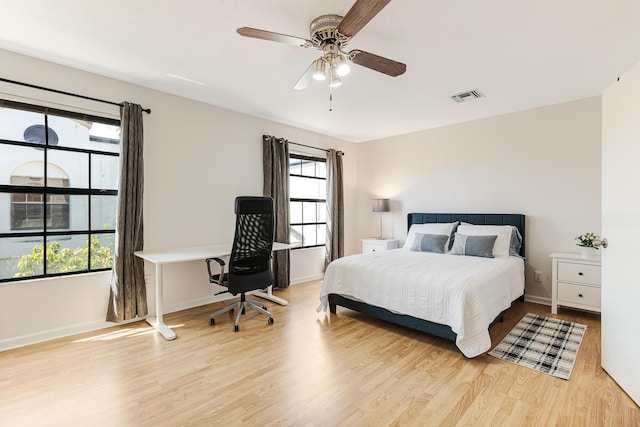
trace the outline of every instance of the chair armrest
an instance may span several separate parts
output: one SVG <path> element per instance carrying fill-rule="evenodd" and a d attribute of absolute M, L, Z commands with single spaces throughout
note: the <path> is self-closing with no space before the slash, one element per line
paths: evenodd
<path fill-rule="evenodd" d="M 205 259 L 206 265 L 207 263 L 207 268 L 210 282 L 213 283 L 220 285 L 223 283 L 224 275 L 224 269 L 225 263 L 222 259 L 215 257 L 217 258 L 211 258 Z M 219 264 L 220 270 L 220 272 L 218 276 L 218 280 L 214 279 L 214 274 L 212 274 L 211 267 L 211 261 L 215 261 Z"/>

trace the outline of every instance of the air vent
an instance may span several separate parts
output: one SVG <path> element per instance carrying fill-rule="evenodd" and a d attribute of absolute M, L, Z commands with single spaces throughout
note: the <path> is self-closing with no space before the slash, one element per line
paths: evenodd
<path fill-rule="evenodd" d="M 458 103 L 460 103 L 472 100 L 477 98 L 484 97 L 482 93 L 477 90 L 469 90 L 471 91 L 462 92 L 455 95 L 451 96 L 452 99 Z"/>

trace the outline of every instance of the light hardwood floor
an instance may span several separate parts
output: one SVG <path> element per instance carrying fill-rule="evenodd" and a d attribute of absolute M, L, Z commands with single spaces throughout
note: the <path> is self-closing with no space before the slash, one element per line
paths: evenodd
<path fill-rule="evenodd" d="M 562 309 L 557 317 L 589 325 L 570 381 L 565 381 L 484 355 L 471 359 L 464 358 L 453 343 L 379 321 L 339 307 L 337 315 L 315 312 L 321 282 L 308 282 L 276 293 L 290 301 L 289 307 L 267 303 L 275 318 L 275 325 L 268 325 L 265 317 L 252 311 L 242 318 L 240 332 L 234 333 L 231 317 L 221 317 L 213 328 L 208 325 L 209 313 L 227 304 L 218 303 L 166 315 L 167 323 L 177 331 L 178 339 L 168 343 L 144 322 L 94 332 L 0 353 L 0 426 L 178 426 L 182 425 L 353 426 L 415 425 L 420 426 L 640 426 L 640 410 L 600 367 L 600 321 L 597 315 Z M 526 312 L 550 315 L 549 307 L 518 301 L 490 332 L 495 346 Z"/>

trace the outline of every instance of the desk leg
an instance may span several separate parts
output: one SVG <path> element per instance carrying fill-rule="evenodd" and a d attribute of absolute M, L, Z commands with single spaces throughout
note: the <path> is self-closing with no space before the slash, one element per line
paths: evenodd
<path fill-rule="evenodd" d="M 156 263 L 156 317 L 147 317 L 146 320 L 149 324 L 160 332 L 166 340 L 174 340 L 176 336 L 175 332 L 168 327 L 163 321 L 163 265 L 159 263 Z"/>
<path fill-rule="evenodd" d="M 252 295 L 272 301 L 280 305 L 284 306 L 288 305 L 288 301 L 273 295 L 272 292 L 272 285 L 271 285 L 267 288 L 267 292 L 261 291 L 254 291 Z"/>

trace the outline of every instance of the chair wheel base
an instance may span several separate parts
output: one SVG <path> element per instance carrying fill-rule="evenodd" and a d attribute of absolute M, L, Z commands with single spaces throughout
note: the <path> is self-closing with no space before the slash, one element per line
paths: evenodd
<path fill-rule="evenodd" d="M 209 324 L 212 326 L 216 324 L 215 318 L 223 315 L 229 313 L 233 314 L 235 311 L 235 316 L 233 316 L 234 332 L 240 332 L 239 324 L 242 315 L 246 312 L 245 308 L 254 310 L 268 317 L 267 320 L 268 324 L 274 324 L 274 319 L 271 314 L 267 309 L 266 305 L 260 302 L 245 300 L 244 295 L 242 295 L 240 301 L 236 302 L 231 305 L 210 314 Z"/>

